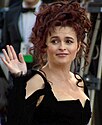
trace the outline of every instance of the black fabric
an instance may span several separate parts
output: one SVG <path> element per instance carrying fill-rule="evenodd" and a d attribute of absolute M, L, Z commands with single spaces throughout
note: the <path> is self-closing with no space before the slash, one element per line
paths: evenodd
<path fill-rule="evenodd" d="M 19 78 L 13 78 L 14 86 L 11 92 L 9 100 L 8 113 L 8 125 L 87 125 L 91 116 L 90 100 L 86 100 L 85 105 L 83 108 L 82 105 L 79 99 L 76 100 L 60 101 L 57 100 L 52 91 L 51 87 L 49 83 L 42 73 L 38 71 L 32 70 L 28 72 L 26 76 L 22 76 Z M 25 96 L 26 92 L 25 88 L 26 86 L 26 81 L 31 78 L 31 77 L 36 74 L 37 74 L 41 75 L 44 81 L 45 85 L 43 89 L 40 89 L 36 91 L 29 97 L 25 100 Z M 41 95 L 44 95 L 44 97 L 40 104 L 36 107 L 37 100 L 38 100 Z M 85 86 L 84 90 L 87 95 L 88 95 L 87 87 Z M 36 84 L 38 83 L 33 83 Z"/>

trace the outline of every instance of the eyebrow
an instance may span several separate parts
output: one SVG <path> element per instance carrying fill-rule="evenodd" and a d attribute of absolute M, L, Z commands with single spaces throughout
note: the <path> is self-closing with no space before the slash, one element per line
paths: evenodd
<path fill-rule="evenodd" d="M 52 36 L 51 39 L 56 38 L 60 38 L 57 36 Z"/>
<path fill-rule="evenodd" d="M 74 38 L 66 36 L 65 38 L 74 40 Z M 60 38 L 57 36 L 52 36 L 51 39 L 56 38 Z"/>
<path fill-rule="evenodd" d="M 65 38 L 74 40 L 74 38 L 70 37 L 65 37 Z"/>

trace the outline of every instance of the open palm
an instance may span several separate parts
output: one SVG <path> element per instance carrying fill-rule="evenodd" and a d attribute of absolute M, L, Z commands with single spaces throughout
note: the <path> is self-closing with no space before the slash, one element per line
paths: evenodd
<path fill-rule="evenodd" d="M 20 53 L 18 56 L 18 58 L 14 49 L 11 45 L 9 45 L 11 46 L 7 45 L 7 51 L 4 49 L 2 50 L 5 58 L 3 58 L 1 57 L 2 60 L 7 67 L 10 72 L 14 74 L 19 74 L 17 73 L 22 72 L 24 74 L 26 74 L 27 70 L 27 67 L 22 54 Z"/>

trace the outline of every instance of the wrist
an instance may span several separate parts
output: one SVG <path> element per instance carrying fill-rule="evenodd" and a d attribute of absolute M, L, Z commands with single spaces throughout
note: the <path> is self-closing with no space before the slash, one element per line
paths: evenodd
<path fill-rule="evenodd" d="M 12 73 L 12 74 L 15 78 L 18 77 L 25 75 L 23 72 L 24 71 L 21 71 L 17 73 Z"/>

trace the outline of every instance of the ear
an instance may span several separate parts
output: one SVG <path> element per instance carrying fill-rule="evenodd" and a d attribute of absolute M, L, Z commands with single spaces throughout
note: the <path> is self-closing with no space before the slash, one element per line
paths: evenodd
<path fill-rule="evenodd" d="M 78 44 L 77 53 L 79 51 L 81 46 L 81 42 L 79 42 Z"/>

